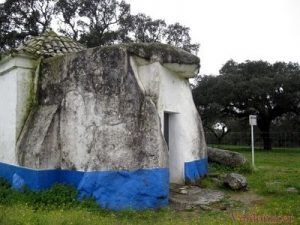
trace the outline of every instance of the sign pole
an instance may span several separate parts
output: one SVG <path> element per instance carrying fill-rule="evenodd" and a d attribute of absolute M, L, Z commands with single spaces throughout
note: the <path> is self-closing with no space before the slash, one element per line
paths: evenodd
<path fill-rule="evenodd" d="M 254 126 L 258 125 L 257 124 L 257 119 L 256 115 L 249 115 L 249 123 L 251 127 L 251 140 L 252 156 L 252 165 L 255 170 L 255 160 L 254 145 Z"/>
<path fill-rule="evenodd" d="M 255 167 L 255 163 L 254 148 L 254 132 L 253 125 L 251 125 L 251 139 L 252 153 L 252 165 L 254 169 Z"/>

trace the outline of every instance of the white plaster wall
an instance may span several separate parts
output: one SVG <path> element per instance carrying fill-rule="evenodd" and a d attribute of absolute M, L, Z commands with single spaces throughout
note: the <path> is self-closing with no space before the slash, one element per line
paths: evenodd
<path fill-rule="evenodd" d="M 30 69 L 19 68 L 15 70 L 15 71 L 17 75 L 17 94 L 16 115 L 16 137 L 18 138 L 25 122 L 30 111 L 33 103 L 33 99 L 34 81 L 34 71 Z"/>
<path fill-rule="evenodd" d="M 15 164 L 17 163 L 16 154 L 16 142 L 30 109 L 28 107 L 30 92 L 33 80 L 35 63 L 31 58 L 25 57 L 8 57 L 0 62 L 0 162 Z"/>
<path fill-rule="evenodd" d="M 0 76 L 0 162 L 15 164 L 16 162 L 15 150 L 16 138 L 16 111 L 17 103 L 16 105 L 17 95 L 17 75 L 13 69 L 7 73 Z"/>
<path fill-rule="evenodd" d="M 169 112 L 169 157 L 170 179 L 172 183 L 180 183 L 184 182 L 184 163 L 204 158 L 206 157 L 206 145 L 203 133 L 202 123 L 194 104 L 188 80 L 188 77 L 182 76 L 182 71 L 176 73 L 177 63 L 173 66 L 169 63 L 167 68 L 157 62 L 153 63 L 139 63 L 139 60 L 132 58 L 131 63 L 143 89 L 148 95 L 152 96 L 156 104 L 161 121 L 163 133 L 164 112 Z"/>

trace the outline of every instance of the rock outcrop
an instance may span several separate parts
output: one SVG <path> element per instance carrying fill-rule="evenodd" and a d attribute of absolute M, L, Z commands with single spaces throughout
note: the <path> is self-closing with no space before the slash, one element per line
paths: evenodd
<path fill-rule="evenodd" d="M 29 120 L 20 142 L 18 155 L 19 164 L 32 168 L 55 168 L 85 170 L 112 170 L 163 167 L 167 167 L 167 147 L 161 132 L 160 122 L 155 105 L 149 96 L 145 96 L 138 85 L 133 72 L 128 65 L 131 51 L 137 51 L 118 46 L 116 47 L 96 48 L 87 50 L 77 54 L 69 54 L 65 56 L 46 59 L 42 66 L 38 95 L 38 104 L 34 110 L 31 121 Z M 156 60 L 164 62 L 173 62 L 172 54 L 161 56 Z M 179 60 L 176 55 L 175 62 Z"/>
<path fill-rule="evenodd" d="M 208 147 L 207 150 L 208 158 L 209 162 L 212 162 L 227 166 L 234 167 L 238 167 L 244 165 L 247 161 L 245 157 L 241 154 L 240 153 L 231 151 L 214 148 Z"/>

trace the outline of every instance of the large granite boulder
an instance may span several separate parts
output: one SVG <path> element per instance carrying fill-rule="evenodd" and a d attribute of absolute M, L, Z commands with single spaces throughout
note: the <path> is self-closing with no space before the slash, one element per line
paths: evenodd
<path fill-rule="evenodd" d="M 224 179 L 224 184 L 233 190 L 246 190 L 247 186 L 247 179 L 243 176 L 239 174 L 235 173 L 228 173 Z"/>
<path fill-rule="evenodd" d="M 234 167 L 238 167 L 243 165 L 246 164 L 247 161 L 245 157 L 241 153 L 225 150 L 209 147 L 207 149 L 208 158 L 209 162 L 212 162 L 227 166 Z"/>
<path fill-rule="evenodd" d="M 18 157 L 19 164 L 32 168 L 57 168 L 79 170 L 111 170 L 164 167 L 167 165 L 167 147 L 161 132 L 160 122 L 155 105 L 150 97 L 144 94 L 139 87 L 133 71 L 128 65 L 129 61 L 129 51 L 126 47 L 114 46 L 113 47 L 95 48 L 78 53 L 49 58 L 43 62 L 39 83 L 38 98 L 39 103 L 32 113 L 32 118 L 27 125 L 26 131 L 20 141 Z M 162 57 L 161 61 L 174 61 L 166 55 Z M 151 57 L 142 52 L 147 57 Z M 179 60 L 176 56 L 174 60 Z"/>

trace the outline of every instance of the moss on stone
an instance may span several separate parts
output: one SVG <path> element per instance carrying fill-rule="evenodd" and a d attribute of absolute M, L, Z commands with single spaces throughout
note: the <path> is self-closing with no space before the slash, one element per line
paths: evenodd
<path fill-rule="evenodd" d="M 136 55 L 149 60 L 158 61 L 165 63 L 169 63 L 190 64 L 199 64 L 200 61 L 198 57 L 187 52 L 182 49 L 176 48 L 172 46 L 164 44 L 154 43 L 151 43 L 147 44 L 136 44 L 128 45 L 128 51 L 132 54 Z"/>
<path fill-rule="evenodd" d="M 18 140 L 26 123 L 27 119 L 30 114 L 30 113 L 37 104 L 35 88 L 35 71 L 32 71 L 31 79 L 29 87 L 29 95 L 26 101 L 24 108 L 25 108 L 25 112 L 23 117 L 21 120 L 20 131 L 17 137 L 17 141 Z"/>
<path fill-rule="evenodd" d="M 167 63 L 190 64 L 200 64 L 200 59 L 196 56 L 182 49 L 174 47 L 170 45 L 158 43 L 133 43 L 131 44 L 122 44 L 100 47 L 96 47 L 95 50 L 100 48 L 106 51 L 117 51 L 122 50 L 127 52 L 131 55 L 139 56 L 140 57 L 152 61 L 157 61 L 163 63 Z"/>
<path fill-rule="evenodd" d="M 56 56 L 44 60 L 43 63 L 46 63 L 52 66 L 47 68 L 51 70 L 50 72 L 49 70 L 49 74 L 53 75 L 53 79 L 58 80 L 60 79 L 61 69 L 63 62 L 65 58 L 64 56 Z"/>
<path fill-rule="evenodd" d="M 26 107 L 26 117 L 25 115 L 26 119 L 28 115 L 34 106 L 37 104 L 36 99 L 36 94 L 34 90 L 35 90 L 34 86 L 35 86 L 34 82 L 34 78 L 35 74 L 34 76 L 33 74 L 32 79 L 30 83 L 29 90 L 29 96 L 27 100 Z"/>

